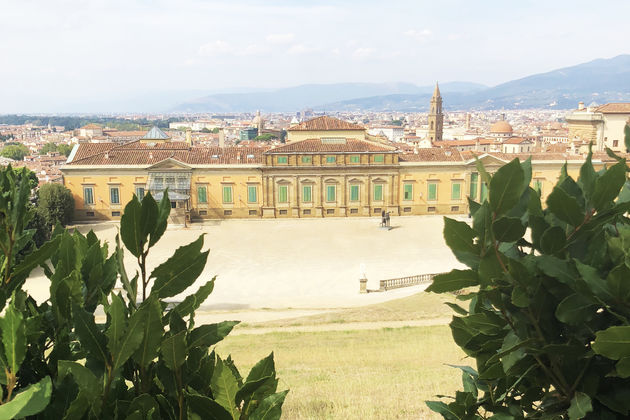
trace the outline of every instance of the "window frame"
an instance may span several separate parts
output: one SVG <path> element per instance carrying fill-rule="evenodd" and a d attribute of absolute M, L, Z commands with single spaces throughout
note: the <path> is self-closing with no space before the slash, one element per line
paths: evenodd
<path fill-rule="evenodd" d="M 413 199 L 413 184 L 408 182 L 403 184 L 403 200 L 406 201 L 412 201 Z"/>
<path fill-rule="evenodd" d="M 312 185 L 303 185 L 302 188 L 302 202 L 307 203 L 312 203 Z M 306 194 L 307 189 L 308 190 L 308 194 Z"/>
<path fill-rule="evenodd" d="M 110 197 L 110 204 L 116 205 L 120 205 L 121 200 L 120 193 L 120 187 L 118 186 L 111 186 L 109 187 Z M 113 200 L 114 196 L 114 190 L 116 193 L 116 201 Z"/>
<path fill-rule="evenodd" d="M 336 202 L 337 195 L 336 194 L 336 185 L 326 185 L 326 201 L 330 203 L 332 203 Z M 332 194 L 332 199 L 331 197 Z"/>
<path fill-rule="evenodd" d="M 255 185 L 248 185 L 247 188 L 247 197 L 248 203 L 258 203 L 258 199 L 257 186 Z M 253 201 L 252 198 L 252 194 L 253 196 Z"/>
<path fill-rule="evenodd" d="M 427 201 L 437 201 L 438 199 L 438 183 L 436 182 L 428 182 L 427 185 Z"/>
<path fill-rule="evenodd" d="M 278 203 L 280 203 L 284 204 L 289 203 L 289 198 L 288 185 L 278 185 L 278 189 L 277 196 Z"/>
<path fill-rule="evenodd" d="M 223 185 L 222 188 L 222 200 L 223 204 L 232 204 L 234 203 L 233 198 L 233 186 L 231 185 Z M 230 199 L 227 202 L 226 198 Z M 226 196 L 226 191 L 228 196 L 227 198 Z"/>
<path fill-rule="evenodd" d="M 84 186 L 83 189 L 83 196 L 84 204 L 87 205 L 93 205 L 95 204 L 94 195 L 94 187 L 92 186 Z M 89 190 L 90 192 L 89 196 L 90 200 L 86 200 L 86 191 Z"/>
<path fill-rule="evenodd" d="M 462 182 L 460 181 L 451 181 L 451 200 L 461 200 L 462 198 Z M 455 191 L 457 188 L 457 196 L 455 196 Z"/>
<path fill-rule="evenodd" d="M 301 163 L 304 164 L 311 164 L 312 162 L 312 156 L 308 155 L 302 155 L 301 158 Z"/>
<path fill-rule="evenodd" d="M 326 156 L 325 161 L 326 164 L 332 164 L 336 163 L 336 156 Z"/>
<path fill-rule="evenodd" d="M 373 162 L 376 163 L 384 163 L 384 154 L 376 154 L 375 156 L 374 154 Z"/>
<path fill-rule="evenodd" d="M 206 204 L 208 203 L 207 190 L 207 186 L 205 185 L 198 185 L 197 188 L 197 202 L 200 204 Z M 203 194 L 199 193 L 203 190 Z M 202 196 L 203 195 L 203 199 L 202 201 Z"/>
<path fill-rule="evenodd" d="M 357 164 L 360 163 L 360 155 L 350 155 L 349 163 Z"/>
<path fill-rule="evenodd" d="M 383 184 L 378 183 L 380 184 L 374 184 L 373 189 L 373 201 L 382 201 L 384 200 L 383 195 L 384 197 L 383 190 L 384 190 L 383 185 Z M 378 190 L 378 195 L 377 193 Z"/>
<path fill-rule="evenodd" d="M 146 194 L 146 190 L 145 186 L 136 186 L 135 189 L 135 193 L 136 197 L 140 200 L 142 200 Z M 142 191 L 142 195 L 139 194 L 140 189 Z"/>
<path fill-rule="evenodd" d="M 479 175 L 476 171 L 471 173 L 470 182 L 469 197 L 474 200 L 476 200 L 478 191 L 479 179 Z"/>
<path fill-rule="evenodd" d="M 277 156 L 276 161 L 276 163 L 281 164 L 288 164 L 288 156 Z"/>
<path fill-rule="evenodd" d="M 356 184 L 352 184 L 354 185 L 350 185 L 350 201 L 352 202 L 356 202 L 360 201 L 360 185 Z M 356 190 L 356 198 L 354 197 L 354 193 Z"/>

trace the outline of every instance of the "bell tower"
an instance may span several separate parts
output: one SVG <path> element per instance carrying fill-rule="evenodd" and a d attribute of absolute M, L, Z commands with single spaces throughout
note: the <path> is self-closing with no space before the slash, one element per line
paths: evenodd
<path fill-rule="evenodd" d="M 430 112 L 428 116 L 428 120 L 429 132 L 428 136 L 431 142 L 438 141 L 442 141 L 443 129 L 442 97 L 441 96 L 438 83 L 436 81 L 436 84 L 433 95 L 431 99 L 430 106 Z"/>

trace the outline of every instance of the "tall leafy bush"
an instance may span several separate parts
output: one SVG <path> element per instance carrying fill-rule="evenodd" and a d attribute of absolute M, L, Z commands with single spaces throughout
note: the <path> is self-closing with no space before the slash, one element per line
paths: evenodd
<path fill-rule="evenodd" d="M 204 236 L 176 250 L 173 256 L 149 273 L 147 263 L 150 251 L 165 233 L 170 206 L 167 194 L 159 204 L 148 194 L 141 202 L 136 197 L 125 207 L 119 238 L 112 253 L 91 231 L 86 235 L 57 228 L 51 239 L 33 252 L 21 253 L 30 244 L 34 231 L 25 228 L 34 213 L 27 205 L 30 187 L 9 168 L 0 173 L 0 309 L 4 309 L 4 316 L 0 317 L 0 418 L 89 419 L 278 419 L 287 391 L 277 392 L 278 383 L 272 354 L 259 361 L 244 378 L 230 357 L 223 359 L 210 349 L 231 331 L 237 320 L 205 325 L 195 325 L 195 312 L 213 290 L 215 278 L 208 279 L 202 286 L 171 309 L 165 300 L 179 294 L 195 283 L 206 265 L 208 252 L 202 252 Z M 50 282 L 50 299 L 39 305 L 22 287 L 32 271 L 40 265 Z M 138 270 L 130 275 L 123 263 L 123 245 L 138 261 Z M 97 315 L 102 308 L 105 315 L 100 323 Z"/>
<path fill-rule="evenodd" d="M 539 194 L 529 186 L 532 173 L 531 162 L 514 160 L 501 168 L 492 177 L 478 164 L 482 178 L 490 185 L 489 200 L 482 203 L 470 202 L 472 224 L 445 218 L 444 238 L 457 259 L 469 268 L 437 276 L 428 290 L 439 293 L 463 290 L 450 326 L 454 340 L 475 363 L 475 368 L 460 366 L 464 387 L 450 399 L 427 402 L 428 406 L 446 419 L 521 419 L 525 418 L 574 419 L 605 419 L 628 418 L 630 412 L 630 225 L 627 213 L 630 209 L 630 184 L 627 180 L 627 162 L 609 152 L 619 162 L 596 172 L 589 154 L 576 180 L 568 175 L 565 164 L 558 181 L 543 206 Z"/>

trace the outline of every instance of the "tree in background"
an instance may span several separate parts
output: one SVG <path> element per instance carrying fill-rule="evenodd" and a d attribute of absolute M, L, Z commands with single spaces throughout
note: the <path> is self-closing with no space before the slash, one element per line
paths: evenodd
<path fill-rule="evenodd" d="M 70 154 L 73 148 L 73 146 L 72 145 L 64 144 L 60 144 L 58 145 L 57 146 L 57 150 L 60 154 L 66 156 L 67 158 Z"/>
<path fill-rule="evenodd" d="M 48 227 L 51 228 L 57 224 L 64 226 L 72 221 L 74 206 L 74 200 L 71 192 L 64 185 L 51 183 L 42 185 L 38 191 L 37 196 L 37 211 L 42 217 Z"/>
<path fill-rule="evenodd" d="M 266 133 L 253 138 L 253 141 L 268 141 L 279 138 L 275 135 L 270 133 Z"/>
<path fill-rule="evenodd" d="M 40 150 L 40 155 L 45 155 L 51 153 L 57 152 L 57 148 L 58 148 L 56 144 L 52 142 L 47 142 Z"/>
<path fill-rule="evenodd" d="M 30 150 L 22 144 L 8 144 L 0 150 L 0 155 L 4 157 L 19 161 L 24 159 L 24 157 L 30 154 Z"/>

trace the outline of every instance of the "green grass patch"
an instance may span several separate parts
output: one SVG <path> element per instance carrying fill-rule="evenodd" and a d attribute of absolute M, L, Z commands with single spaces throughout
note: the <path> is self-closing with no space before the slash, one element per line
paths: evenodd
<path fill-rule="evenodd" d="M 224 357 L 231 354 L 244 375 L 261 358 L 274 351 L 281 389 L 290 388 L 283 410 L 283 419 L 439 419 L 423 404 L 426 399 L 434 399 L 435 394 L 452 394 L 460 387 L 461 374 L 444 364 L 469 364 L 460 349 L 454 344 L 448 326 L 431 326 L 352 331 L 296 332 L 277 332 L 259 335 L 241 335 L 229 336 L 217 346 L 217 352 Z"/>

